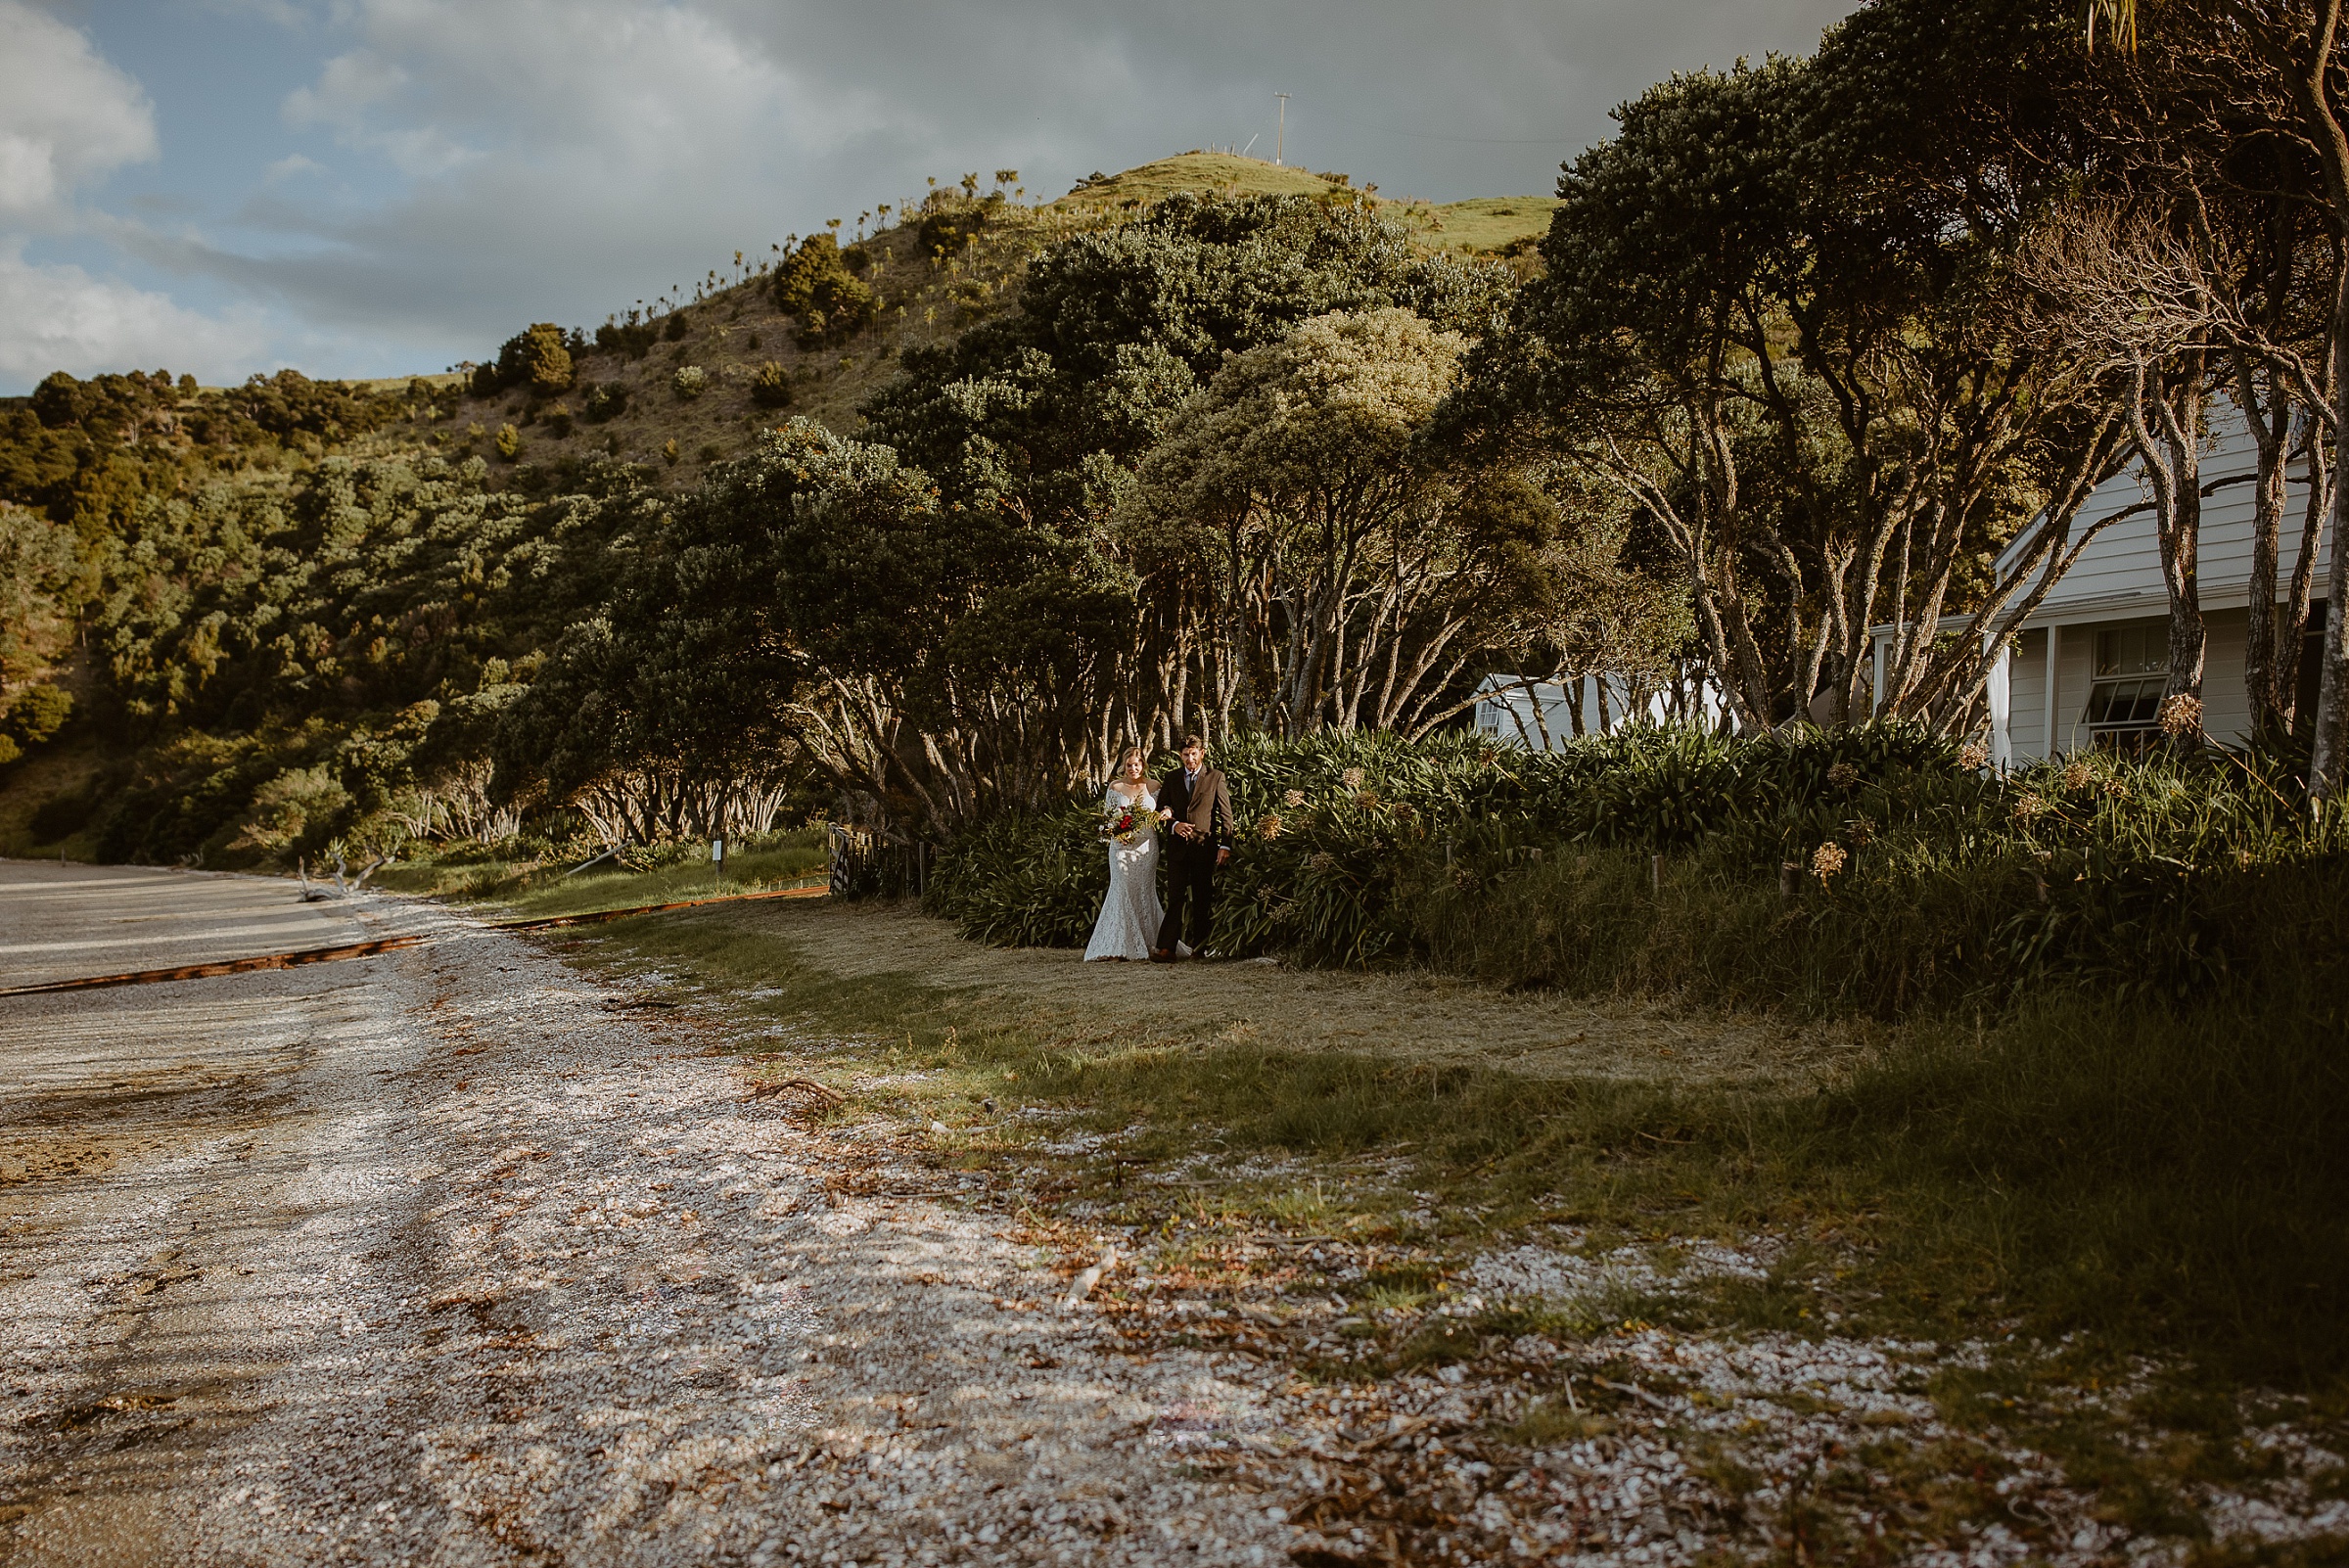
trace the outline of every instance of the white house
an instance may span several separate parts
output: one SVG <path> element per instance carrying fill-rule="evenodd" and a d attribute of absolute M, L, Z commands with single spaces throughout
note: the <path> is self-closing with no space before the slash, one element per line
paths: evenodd
<path fill-rule="evenodd" d="M 2152 508 L 2148 504 L 2091 538 L 2076 563 L 2018 628 L 1990 682 L 1993 756 L 2003 763 L 2017 763 L 2126 741 L 2152 732 L 2165 687 L 2169 606 Z M 2247 739 L 2252 717 L 2243 676 L 2257 453 L 2247 428 L 2230 406 L 2221 404 L 2202 453 L 2201 485 L 2205 489 L 2199 536 L 2199 594 L 2206 629 L 2203 729 L 2215 739 L 2232 745 Z M 2133 469 L 2100 485 L 2081 511 L 2073 533 L 2149 500 L 2150 489 Z M 2294 464 L 2280 544 L 2279 593 L 2287 592 L 2306 504 L 2305 465 Z M 2321 547 L 2315 567 L 2311 637 L 2320 631 L 2330 551 Z M 2314 707 L 2316 660 L 2302 660 L 2303 711 Z M 1998 566 L 2004 575 L 2028 546 L 2028 530 L 2004 553 Z M 1876 628 L 1878 669 L 1891 634 Z"/>
<path fill-rule="evenodd" d="M 1559 750 L 1579 735 L 1606 734 L 1633 724 L 1658 725 L 1695 723 L 1710 727 L 1724 723 L 1727 706 L 1718 683 L 1703 669 L 1693 667 L 1666 684 L 1636 683 L 1619 674 L 1586 674 L 1570 688 L 1549 681 L 1527 681 L 1503 674 L 1488 674 L 1479 684 L 1473 723 L 1479 732 L 1507 743 L 1539 750 Z"/>

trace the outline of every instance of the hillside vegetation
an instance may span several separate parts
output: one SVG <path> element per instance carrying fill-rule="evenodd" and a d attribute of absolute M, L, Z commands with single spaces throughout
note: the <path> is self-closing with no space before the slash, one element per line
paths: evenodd
<path fill-rule="evenodd" d="M 573 625 L 601 624 L 632 639 L 658 612 L 620 603 L 679 534 L 666 512 L 784 425 L 848 435 L 878 419 L 896 444 L 948 481 L 954 507 L 983 504 L 988 482 L 955 474 L 968 438 L 948 438 L 928 402 L 939 387 L 1030 377 L 1038 352 L 1077 347 L 1054 318 L 1076 297 L 1118 299 L 1099 349 L 1163 334 L 1181 361 L 1148 394 L 1168 408 L 1233 348 L 1321 307 L 1398 298 L 1428 254 L 1405 213 L 1343 181 L 1203 154 L 1160 161 L 1053 203 L 1028 202 L 1012 171 L 935 189 L 909 213 L 883 208 L 710 272 L 693 290 L 583 329 L 534 323 L 458 373 L 353 384 L 313 383 L 293 372 L 224 390 L 155 372 L 79 381 L 60 374 L 6 409 L 0 541 L 17 600 L 0 627 L 0 675 L 8 682 L 0 768 L 28 749 L 40 754 L 0 774 L 0 851 L 253 864 L 509 832 L 533 808 L 492 801 L 493 739 Z M 1166 306 L 1129 316 L 1131 270 L 1165 250 L 1223 246 L 1255 231 L 1250 263 L 1207 273 L 1245 306 L 1236 319 L 1170 278 Z M 693 831 L 714 807 L 693 787 L 603 814 L 558 809 L 549 847 L 575 833 Z M 512 765 L 568 792 L 607 763 L 558 749 Z M 1324 242 L 1343 235 L 1314 287 L 1248 269 Z M 1118 420 L 1083 438 L 1120 463 L 1134 462 L 1151 430 Z M 1045 305 L 1028 296 L 1036 266 L 1060 268 Z M 781 757 L 791 747 L 755 720 L 738 726 Z"/>

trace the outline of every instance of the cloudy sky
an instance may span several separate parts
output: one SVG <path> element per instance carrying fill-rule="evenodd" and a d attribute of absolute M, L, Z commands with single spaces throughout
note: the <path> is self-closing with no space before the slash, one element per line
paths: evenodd
<path fill-rule="evenodd" d="M 191 369 L 209 384 L 291 363 L 314 375 L 398 375 L 479 355 L 530 319 L 586 324 L 785 237 L 978 170 L 1016 167 L 1029 190 L 1059 194 L 1080 176 L 1212 143 L 1272 151 L 1276 91 L 1289 91 L 1287 161 L 1434 200 L 1549 191 L 1560 161 L 1607 133 L 1611 107 L 1671 71 L 1811 47 L 1849 0 L 0 0 L 0 392 L 23 392 L 50 370 Z"/>

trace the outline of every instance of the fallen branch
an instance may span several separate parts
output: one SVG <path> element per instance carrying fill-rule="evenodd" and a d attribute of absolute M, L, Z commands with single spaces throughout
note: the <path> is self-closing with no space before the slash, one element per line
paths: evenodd
<path fill-rule="evenodd" d="M 818 1082 L 807 1078 L 794 1078 L 759 1084 L 753 1086 L 749 1099 L 772 1096 L 785 1096 L 812 1102 L 826 1109 L 845 1103 L 845 1095 Z"/>
<path fill-rule="evenodd" d="M 1619 1384 L 1594 1375 L 1589 1380 L 1594 1385 L 1614 1392 L 1631 1395 L 1660 1410 L 1670 1413 L 1673 1407 L 1668 1402 L 1642 1389 L 1635 1384 Z"/>

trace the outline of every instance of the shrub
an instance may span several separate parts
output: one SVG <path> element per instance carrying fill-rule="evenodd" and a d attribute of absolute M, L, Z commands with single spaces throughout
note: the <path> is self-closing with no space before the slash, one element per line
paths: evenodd
<path fill-rule="evenodd" d="M 776 271 L 772 289 L 777 307 L 801 320 L 799 338 L 802 347 L 814 347 L 828 341 L 841 341 L 862 331 L 878 317 L 881 302 L 871 289 L 852 275 L 833 235 L 816 234 L 800 243 Z"/>
<path fill-rule="evenodd" d="M 793 387 L 789 372 L 778 361 L 768 360 L 760 366 L 751 383 L 751 394 L 753 401 L 762 407 L 787 408 L 793 400 Z"/>
<path fill-rule="evenodd" d="M 540 418 L 557 439 L 567 438 L 572 432 L 574 422 L 572 413 L 567 404 L 558 401 L 542 412 Z"/>
<path fill-rule="evenodd" d="M 62 790 L 46 798 L 32 813 L 27 828 L 36 843 L 52 843 L 69 837 L 87 825 L 97 803 L 95 785 L 97 781 L 94 777 L 81 786 Z"/>
<path fill-rule="evenodd" d="M 662 336 L 669 342 L 682 342 L 689 332 L 689 318 L 686 311 L 681 308 L 668 314 Z"/>
<path fill-rule="evenodd" d="M 69 372 L 57 371 L 44 378 L 31 394 L 29 406 L 43 428 L 58 429 L 79 423 L 90 401 L 82 384 Z"/>
<path fill-rule="evenodd" d="M 591 423 L 603 423 L 620 416 L 626 408 L 628 394 L 626 387 L 614 383 L 598 383 L 591 388 L 584 401 L 584 415 Z"/>
<path fill-rule="evenodd" d="M 538 393 L 564 391 L 574 383 L 574 361 L 562 328 L 552 323 L 535 323 L 501 346 L 492 376 L 494 390 L 520 388 Z M 482 379 L 477 371 L 476 386 L 479 392 Z"/>
<path fill-rule="evenodd" d="M 24 747 L 45 743 L 61 729 L 71 713 L 73 705 L 70 694 L 52 684 L 45 683 L 29 687 L 19 693 L 7 710 L 4 721 L 0 721 L 0 731 Z"/>
<path fill-rule="evenodd" d="M 676 465 L 681 460 L 681 452 L 677 441 L 672 438 L 665 442 L 661 449 L 661 455 L 665 463 L 670 466 Z"/>
<path fill-rule="evenodd" d="M 499 456 L 509 461 L 516 460 L 523 449 L 523 441 L 519 429 L 510 422 L 501 425 L 495 434 L 493 444 Z"/>
<path fill-rule="evenodd" d="M 700 397 L 709 387 L 709 376 L 704 368 L 695 364 L 679 366 L 672 378 L 672 388 L 678 397 L 689 400 Z"/>
<path fill-rule="evenodd" d="M 1496 983 L 1592 992 L 1698 992 L 1720 1001 L 1885 1017 L 2004 1007 L 2052 987 L 2175 1004 L 2254 985 L 2303 955 L 2349 951 L 2334 906 L 2349 878 L 2337 831 L 2310 828 L 2262 761 L 2214 752 L 2137 762 L 2077 760 L 1989 778 L 1965 766 L 1953 746 L 1914 728 L 1889 725 L 1741 742 L 1694 732 L 1633 731 L 1536 756 L 1457 734 L 1409 745 L 1383 735 L 1321 735 L 1292 743 L 1237 742 L 1220 749 L 1243 833 L 1219 894 L 1219 945 L 1230 953 L 1277 952 L 1307 963 L 1356 965 L 1409 958 Z M 1055 858 L 1036 847 L 1090 828 L 1089 800 L 1051 819 L 982 825 L 948 845 L 930 902 L 990 940 L 1081 942 L 1107 873 L 1101 854 Z"/>
<path fill-rule="evenodd" d="M 924 216 L 917 229 L 917 239 L 922 255 L 938 257 L 956 255 L 966 250 L 973 236 L 984 223 L 984 216 L 977 211 L 960 209 L 934 211 Z"/>
<path fill-rule="evenodd" d="M 642 359 L 659 337 L 656 328 L 650 324 L 632 320 L 625 323 L 609 321 L 597 329 L 595 340 L 597 350 L 604 352 L 623 353 L 631 359 Z"/>
<path fill-rule="evenodd" d="M 338 830 L 353 806 L 348 792 L 324 766 L 286 769 L 260 787 L 253 796 L 253 810 L 232 848 L 257 850 L 274 856 L 315 853 Z"/>

